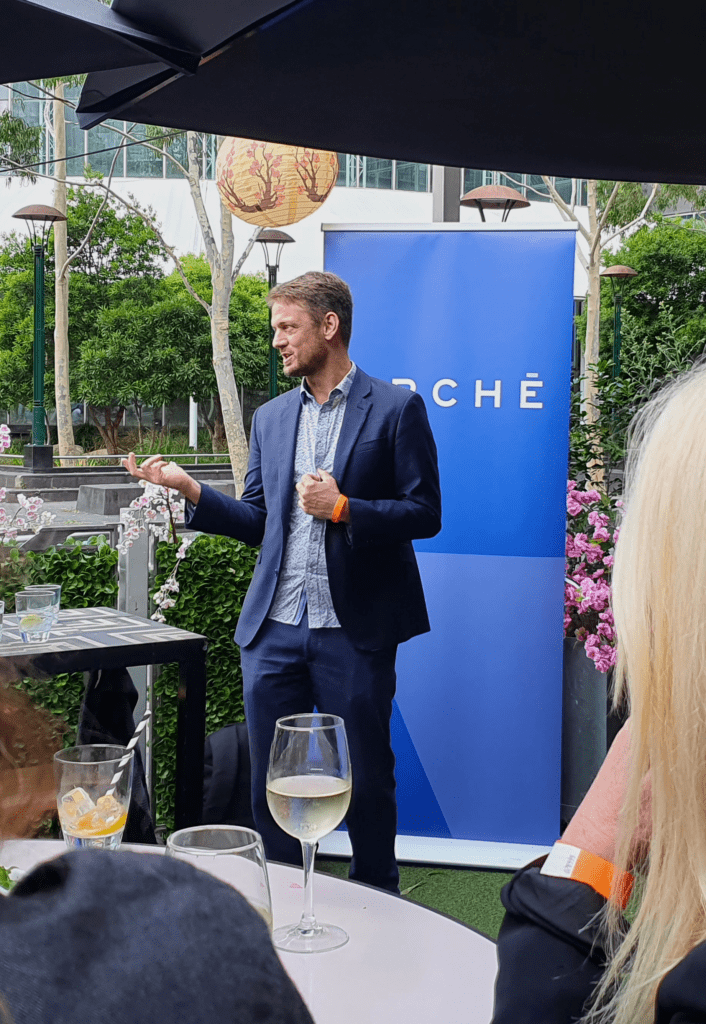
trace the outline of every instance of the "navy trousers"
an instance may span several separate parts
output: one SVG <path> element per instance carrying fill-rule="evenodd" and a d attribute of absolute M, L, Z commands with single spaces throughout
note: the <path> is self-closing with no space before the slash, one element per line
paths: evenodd
<path fill-rule="evenodd" d="M 309 629 L 306 613 L 297 627 L 266 619 L 253 644 L 241 649 L 245 708 L 251 753 L 253 814 L 257 828 L 263 838 L 268 859 L 302 865 L 300 842 L 282 831 L 271 816 L 266 799 L 266 777 L 270 750 L 277 718 L 316 711 L 340 716 L 344 720 L 349 746 L 353 779 L 351 803 L 346 821 L 353 852 L 349 877 L 398 893 L 399 877 L 394 850 L 397 821 L 394 768 L 395 761 L 390 742 L 390 721 L 396 682 L 395 662 L 397 645 L 376 651 L 362 651 L 353 646 L 340 628 Z"/>

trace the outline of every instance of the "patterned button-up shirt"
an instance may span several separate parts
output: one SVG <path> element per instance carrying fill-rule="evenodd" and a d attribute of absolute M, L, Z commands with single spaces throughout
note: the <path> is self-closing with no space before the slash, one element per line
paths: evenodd
<path fill-rule="evenodd" d="M 307 607 L 309 628 L 340 627 L 332 602 L 326 565 L 325 540 L 326 521 L 316 518 L 300 509 L 296 490 L 293 499 L 283 563 L 269 618 L 288 624 L 298 625 Z M 301 409 L 295 450 L 293 489 L 304 473 L 315 473 L 321 468 L 332 474 L 335 455 L 348 397 L 357 367 L 353 363 L 348 373 L 331 392 L 326 402 L 319 406 L 303 380 L 300 391 Z"/>

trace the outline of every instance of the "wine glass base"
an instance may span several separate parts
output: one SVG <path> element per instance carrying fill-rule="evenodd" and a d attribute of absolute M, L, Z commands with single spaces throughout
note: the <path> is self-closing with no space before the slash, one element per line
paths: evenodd
<path fill-rule="evenodd" d="M 283 951 L 299 953 L 316 953 L 336 949 L 346 944 L 349 939 L 348 934 L 341 928 L 337 926 L 324 924 L 317 924 L 315 928 L 304 930 L 297 924 L 280 927 L 273 932 L 272 938 L 274 946 Z"/>

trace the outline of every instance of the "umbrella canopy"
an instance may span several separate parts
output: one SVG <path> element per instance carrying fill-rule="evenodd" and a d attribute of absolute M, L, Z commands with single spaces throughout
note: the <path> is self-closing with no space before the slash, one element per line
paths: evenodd
<path fill-rule="evenodd" d="M 2 31 L 0 35 L 0 81 L 4 83 L 66 76 L 102 69 L 114 69 L 159 60 L 183 73 L 193 73 L 199 63 L 200 51 L 196 52 L 189 42 L 180 42 L 180 37 L 162 32 L 156 35 L 135 24 L 127 17 L 105 7 L 95 0 L 2 0 Z"/>
<path fill-rule="evenodd" d="M 640 181 L 706 182 L 706 135 L 700 126 L 703 9 L 677 3 L 668 10 L 636 0 L 579 0 L 575 4 L 513 0 L 303 0 L 271 13 L 260 0 L 114 0 L 112 11 L 128 16 L 138 25 L 187 35 L 204 56 L 195 75 L 188 79 L 163 65 L 91 74 L 87 80 L 79 108 L 79 121 L 84 128 L 118 114 L 137 122 L 414 161 L 480 168 L 520 169 L 534 173 Z"/>

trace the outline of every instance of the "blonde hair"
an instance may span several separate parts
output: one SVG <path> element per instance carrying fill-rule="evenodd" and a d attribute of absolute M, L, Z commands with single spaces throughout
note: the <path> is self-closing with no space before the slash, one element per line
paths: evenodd
<path fill-rule="evenodd" d="M 650 853 L 641 868 L 643 889 L 639 911 L 626 935 L 616 906 L 609 903 L 604 922 L 610 956 L 608 968 L 584 1021 L 593 1024 L 653 1024 L 656 995 L 661 980 L 696 945 L 706 939 L 706 540 L 706 366 L 702 362 L 666 386 L 639 412 L 630 427 L 626 475 L 625 512 L 616 549 L 613 582 L 613 603 L 618 641 L 616 704 L 627 689 L 631 713 L 631 759 L 615 860 L 624 871 L 631 867 L 631 840 L 639 822 L 642 778 L 650 771 L 652 800 Z"/>

